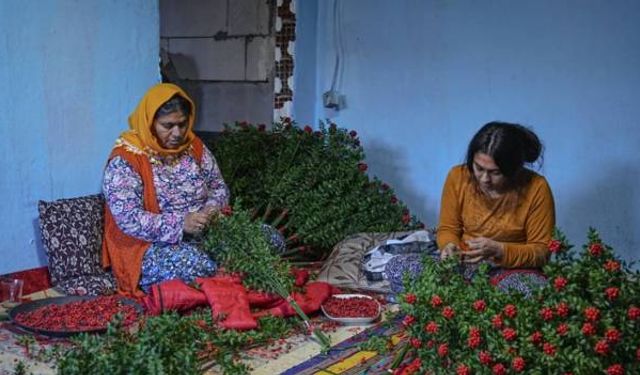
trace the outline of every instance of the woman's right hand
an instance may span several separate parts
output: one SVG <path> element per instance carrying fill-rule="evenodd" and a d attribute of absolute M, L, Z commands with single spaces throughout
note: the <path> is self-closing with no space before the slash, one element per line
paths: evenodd
<path fill-rule="evenodd" d="M 193 235 L 201 233 L 208 223 L 211 216 L 211 213 L 206 209 L 200 210 L 202 211 L 188 213 L 185 217 L 183 229 L 184 232 Z"/>
<path fill-rule="evenodd" d="M 440 258 L 443 260 L 452 256 L 460 252 L 461 250 L 458 246 L 453 243 L 448 243 L 441 249 L 440 250 Z"/>

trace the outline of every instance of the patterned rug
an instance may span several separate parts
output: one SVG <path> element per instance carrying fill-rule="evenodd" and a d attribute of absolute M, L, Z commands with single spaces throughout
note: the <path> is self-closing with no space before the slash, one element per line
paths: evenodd
<path fill-rule="evenodd" d="M 343 374 L 347 375 L 356 374 L 389 374 L 388 370 L 399 352 L 404 346 L 406 339 L 402 333 L 401 319 L 396 319 L 390 322 L 383 322 L 369 328 L 335 346 L 326 354 L 320 354 L 281 373 L 285 375 L 326 375 Z M 388 353 L 382 353 L 360 350 L 359 346 L 372 337 L 389 337 L 393 346 Z"/>
<path fill-rule="evenodd" d="M 383 322 L 372 325 L 360 326 L 339 326 L 327 333 L 335 344 L 327 355 L 319 354 L 319 344 L 305 335 L 299 334 L 278 341 L 270 347 L 255 348 L 242 353 L 243 361 L 252 368 L 251 374 L 258 375 L 287 374 L 315 374 L 322 375 L 345 374 L 388 374 L 387 370 L 402 345 L 397 345 L 405 340 L 400 336 L 401 328 L 401 321 L 397 318 L 391 322 Z M 40 336 L 26 335 L 20 329 L 5 321 L 0 323 L 0 375 L 15 374 L 16 366 L 21 362 L 26 368 L 26 373 L 46 375 L 55 373 L 55 364 L 45 362 L 42 354 L 56 344 L 69 342 L 63 339 L 52 339 Z M 359 346 L 373 336 L 390 337 L 393 347 L 388 355 L 375 352 L 358 350 Z M 57 292 L 50 290 L 29 295 L 33 299 L 60 296 Z M 206 371 L 206 375 L 217 375 L 221 373 L 215 367 Z M 327 322 L 320 315 L 313 318 L 318 323 Z"/>

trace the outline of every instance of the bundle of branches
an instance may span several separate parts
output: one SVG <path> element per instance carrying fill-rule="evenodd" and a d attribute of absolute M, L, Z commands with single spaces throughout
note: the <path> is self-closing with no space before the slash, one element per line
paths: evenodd
<path fill-rule="evenodd" d="M 276 294 L 288 301 L 298 314 L 306 328 L 313 333 L 322 346 L 322 350 L 328 350 L 330 346 L 330 340 L 321 330 L 313 328 L 308 317 L 290 296 L 293 289 L 294 282 L 289 262 L 279 256 L 276 250 L 262 229 L 262 224 L 253 220 L 249 212 L 243 209 L 241 204 L 238 200 L 233 210 L 228 206 L 222 210 L 223 214 L 215 217 L 207 230 L 204 247 L 204 251 L 221 265 L 225 271 L 234 274 L 238 274 L 242 277 L 243 283 L 249 289 Z"/>
<path fill-rule="evenodd" d="M 267 222 L 282 217 L 282 211 L 288 213 L 285 221 L 280 222 L 279 229 L 287 235 L 290 252 L 297 258 L 315 259 L 323 258 L 334 245 L 348 235 L 358 232 L 383 232 L 414 229 L 424 227 L 396 196 L 390 186 L 375 178 L 370 178 L 366 173 L 368 167 L 364 162 L 365 155 L 356 132 L 341 128 L 331 123 L 327 128 L 322 123 L 317 132 L 308 126 L 301 128 L 285 117 L 268 131 L 264 126 L 256 127 L 246 123 L 237 123 L 233 126 L 227 126 L 223 134 L 211 147 L 234 197 L 241 197 L 246 205 L 259 212 Z"/>

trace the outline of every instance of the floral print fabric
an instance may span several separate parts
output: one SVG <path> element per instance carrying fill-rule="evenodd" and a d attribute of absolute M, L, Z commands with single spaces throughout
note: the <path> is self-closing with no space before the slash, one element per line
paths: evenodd
<path fill-rule="evenodd" d="M 546 278 L 538 269 L 508 269 L 496 266 L 488 263 L 489 267 L 488 276 L 493 284 L 500 290 L 504 292 L 518 292 L 527 298 L 531 297 L 534 290 L 545 286 L 547 282 Z M 408 254 L 406 255 L 399 255 L 393 258 L 388 262 L 384 272 L 385 279 L 389 280 L 391 290 L 395 293 L 400 293 L 404 291 L 403 279 L 406 273 L 413 279 L 423 271 L 422 256 L 414 254 Z M 475 264 L 466 264 L 462 263 L 457 270 L 463 275 L 464 279 L 470 282 L 477 275 L 479 265 Z M 426 255 L 436 262 L 440 262 L 440 255 L 438 249 Z"/>
<path fill-rule="evenodd" d="M 223 180 L 213 155 L 205 148 L 200 164 L 188 152 L 175 157 L 153 158 L 151 163 L 156 194 L 161 213 L 155 214 L 144 210 L 142 179 L 124 159 L 116 157 L 110 160 L 105 170 L 103 185 L 103 193 L 115 220 L 122 231 L 128 235 L 153 243 L 144 255 L 140 285 L 143 291 L 154 283 L 179 277 L 189 283 L 194 277 L 208 276 L 215 272 L 215 264 L 200 251 L 198 244 L 183 237 L 184 220 L 187 213 L 197 211 L 208 205 L 221 208 L 228 203 L 229 192 Z"/>
<path fill-rule="evenodd" d="M 103 207 L 104 201 L 101 194 L 89 196 L 57 200 L 51 202 L 39 201 L 38 207 L 40 228 L 43 242 L 48 258 L 48 267 L 52 284 L 57 290 L 70 295 L 98 295 L 112 293 L 115 289 L 115 283 L 112 275 L 104 271 L 100 264 L 100 255 L 102 240 L 103 216 Z"/>

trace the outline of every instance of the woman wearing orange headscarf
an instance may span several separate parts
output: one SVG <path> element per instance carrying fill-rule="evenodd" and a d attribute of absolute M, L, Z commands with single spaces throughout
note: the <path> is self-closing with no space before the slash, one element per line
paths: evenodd
<path fill-rule="evenodd" d="M 129 130 L 122 133 L 116 141 L 104 172 L 103 191 L 106 200 L 103 251 L 103 265 L 111 267 L 121 293 L 134 296 L 140 295 L 153 284 L 175 278 L 190 282 L 196 277 L 209 276 L 215 272 L 217 265 L 199 250 L 196 240 L 213 213 L 228 203 L 229 194 L 214 157 L 193 132 L 195 106 L 187 94 L 177 86 L 170 84 L 158 84 L 147 92 L 129 118 Z"/>

